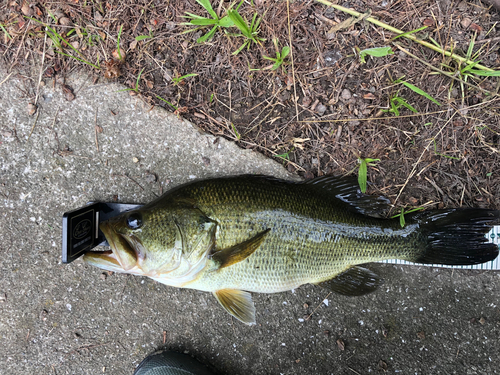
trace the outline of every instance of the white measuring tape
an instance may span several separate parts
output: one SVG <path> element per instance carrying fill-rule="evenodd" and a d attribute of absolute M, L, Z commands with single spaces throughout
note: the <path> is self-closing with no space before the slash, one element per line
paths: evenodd
<path fill-rule="evenodd" d="M 407 261 L 395 259 L 385 260 L 380 263 L 399 264 L 409 265 L 430 266 L 447 268 L 464 269 L 471 269 L 494 270 L 500 270 L 500 256 L 492 261 L 486 263 L 474 265 L 469 265 L 461 266 L 463 265 L 456 266 L 433 264 L 426 264 L 414 263 Z M 490 243 L 494 243 L 500 247 L 500 226 L 494 226 L 492 230 L 486 235 L 487 238 Z"/>

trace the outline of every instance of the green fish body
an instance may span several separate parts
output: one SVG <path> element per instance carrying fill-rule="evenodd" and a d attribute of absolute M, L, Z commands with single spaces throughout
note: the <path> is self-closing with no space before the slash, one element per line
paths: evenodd
<path fill-rule="evenodd" d="M 295 183 L 262 176 L 238 176 L 193 182 L 173 189 L 154 201 L 136 210 L 128 212 L 101 224 L 101 228 L 113 251 L 103 253 L 89 252 L 84 259 L 89 263 L 108 270 L 148 276 L 164 284 L 212 292 L 228 312 L 245 323 L 255 323 L 255 311 L 250 292 L 273 293 L 293 289 L 307 283 L 318 284 L 332 291 L 348 295 L 361 295 L 374 291 L 379 283 L 379 278 L 372 272 L 357 265 L 394 258 L 423 263 L 458 264 L 476 264 L 494 259 L 498 254 L 498 246 L 486 242 L 484 235 L 500 216 L 499 210 L 457 209 L 433 211 L 406 215 L 406 226 L 402 227 L 399 219 L 384 219 L 376 216 L 387 206 L 384 198 L 360 195 L 356 181 L 350 178 L 322 177 L 303 183 Z"/>

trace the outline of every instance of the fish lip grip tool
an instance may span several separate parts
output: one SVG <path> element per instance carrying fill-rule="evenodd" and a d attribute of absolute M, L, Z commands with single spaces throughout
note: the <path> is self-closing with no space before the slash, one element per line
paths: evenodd
<path fill-rule="evenodd" d="M 138 204 L 92 202 L 87 205 L 63 214 L 62 249 L 62 263 L 70 263 L 96 246 L 108 246 L 105 236 L 99 228 L 100 223 L 109 219 L 122 213 L 143 206 Z"/>

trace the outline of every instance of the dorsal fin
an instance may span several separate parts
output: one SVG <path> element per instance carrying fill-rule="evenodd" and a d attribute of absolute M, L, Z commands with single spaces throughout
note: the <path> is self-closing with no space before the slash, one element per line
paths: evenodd
<path fill-rule="evenodd" d="M 353 211 L 374 217 L 385 217 L 384 212 L 390 209 L 390 201 L 386 198 L 382 196 L 374 196 L 362 194 L 356 177 L 352 176 L 340 177 L 342 176 L 322 176 L 305 182 L 305 184 L 315 189 L 330 193 L 343 202 Z"/>

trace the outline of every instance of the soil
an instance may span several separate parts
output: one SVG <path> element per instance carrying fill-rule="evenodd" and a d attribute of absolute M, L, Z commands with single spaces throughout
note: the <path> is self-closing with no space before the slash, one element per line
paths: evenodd
<path fill-rule="evenodd" d="M 308 179 L 319 175 L 357 173 L 360 158 L 381 159 L 368 168 L 369 193 L 386 195 L 396 206 L 424 206 L 438 208 L 466 206 L 500 208 L 500 141 L 498 77 L 467 74 L 466 65 L 405 38 L 393 39 L 395 34 L 361 18 L 357 18 L 314 1 L 276 1 L 256 0 L 242 4 L 238 11 L 249 23 L 255 13 L 260 21 L 258 36 L 263 40 L 233 54 L 246 40 L 236 27 L 217 29 L 212 39 L 203 44 L 196 41 L 211 29 L 186 25 L 188 12 L 203 17 L 211 17 L 197 1 L 140 1 L 124 0 L 104 2 L 54 1 L 8 1 L 1 6 L 2 37 L 0 48 L 4 65 L 26 78 L 25 95 L 35 106 L 39 84 L 60 86 L 70 101 L 78 95 L 77 89 L 66 86 L 63 77 L 71 71 L 78 70 L 93 74 L 95 82 L 119 81 L 152 106 L 162 106 L 193 122 L 206 132 L 233 140 L 241 147 L 254 149 L 283 163 L 288 169 Z M 447 0 L 421 1 L 354 0 L 341 3 L 344 7 L 366 14 L 405 32 L 428 26 L 412 35 L 473 59 L 492 69 L 500 66 L 500 13 L 479 0 L 455 2 Z M 395 53 L 380 57 L 367 56 L 364 64 L 360 58 L 360 50 L 388 46 Z M 266 56 L 275 58 L 285 45 L 293 51 L 275 71 Z M 221 18 L 230 6 L 228 2 L 214 3 L 214 9 Z M 416 86 L 432 97 L 439 105 L 397 80 Z M 391 102 L 398 104 L 399 108 L 391 113 Z"/>

